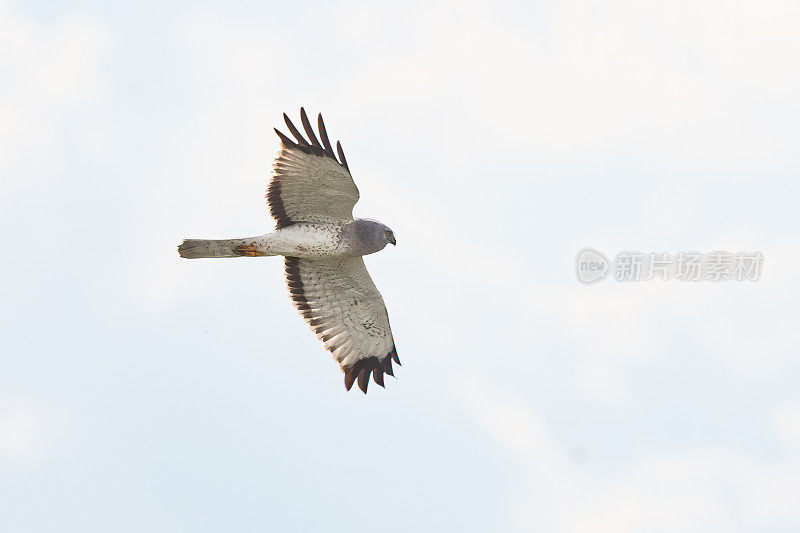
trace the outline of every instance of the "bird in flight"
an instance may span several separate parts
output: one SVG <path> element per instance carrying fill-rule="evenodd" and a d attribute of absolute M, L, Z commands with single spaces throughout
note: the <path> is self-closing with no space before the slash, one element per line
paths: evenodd
<path fill-rule="evenodd" d="M 384 386 L 384 373 L 393 376 L 392 360 L 400 365 L 383 299 L 367 271 L 362 256 L 380 251 L 389 243 L 397 245 L 393 231 L 383 223 L 371 219 L 353 218 L 352 210 L 359 198 L 359 192 L 353 180 L 340 143 L 336 142 L 336 154 L 329 140 L 321 114 L 318 118 L 319 140 L 305 111 L 300 109 L 301 122 L 308 139 L 301 134 L 285 113 L 284 119 L 294 141 L 275 128 L 281 144 L 266 197 L 270 213 L 277 223 L 275 231 L 257 237 L 221 240 L 187 239 L 177 248 L 182 258 L 208 258 L 284 256 L 284 269 L 290 296 L 299 312 L 340 366 L 347 391 L 355 381 L 366 395 L 370 377 L 380 386 Z"/>

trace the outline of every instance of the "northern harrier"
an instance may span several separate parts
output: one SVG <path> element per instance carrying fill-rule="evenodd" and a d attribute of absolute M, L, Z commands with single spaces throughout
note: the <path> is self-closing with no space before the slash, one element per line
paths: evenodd
<path fill-rule="evenodd" d="M 370 375 L 377 384 L 384 386 L 383 373 L 393 375 L 392 360 L 400 365 L 383 299 L 366 269 L 362 256 L 380 251 L 389 243 L 396 245 L 393 231 L 382 223 L 368 219 L 353 219 L 352 210 L 359 198 L 359 192 L 352 178 L 340 142 L 336 143 L 338 160 L 329 140 L 322 117 L 318 117 L 319 140 L 301 107 L 301 119 L 308 141 L 297 129 L 285 113 L 284 119 L 294 141 L 275 128 L 282 145 L 274 164 L 274 174 L 269 184 L 266 197 L 271 216 L 276 220 L 276 231 L 252 238 L 217 240 L 186 240 L 177 248 L 182 258 L 285 256 L 285 274 L 291 298 L 302 316 L 340 365 L 348 391 L 356 380 L 360 389 L 366 394 Z"/>

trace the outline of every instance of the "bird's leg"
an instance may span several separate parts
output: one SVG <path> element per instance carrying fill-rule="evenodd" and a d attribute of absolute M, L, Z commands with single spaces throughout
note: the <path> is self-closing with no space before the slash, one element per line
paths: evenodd
<path fill-rule="evenodd" d="M 255 246 L 251 245 L 239 245 L 234 248 L 234 251 L 237 255 L 254 257 L 258 256 L 262 256 L 266 255 L 265 253 L 257 250 Z"/>
<path fill-rule="evenodd" d="M 265 256 L 274 254 L 269 253 L 266 244 L 265 236 L 261 236 L 253 239 L 244 239 L 242 243 L 233 248 L 234 253 L 240 256 L 255 257 Z"/>

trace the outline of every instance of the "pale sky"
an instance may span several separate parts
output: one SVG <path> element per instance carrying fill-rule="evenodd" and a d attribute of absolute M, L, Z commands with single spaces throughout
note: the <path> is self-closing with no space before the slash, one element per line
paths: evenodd
<path fill-rule="evenodd" d="M 4 236 L 0 280 L 3 349 L 0 354 L 0 532 L 432 531 L 669 532 L 798 531 L 800 525 L 800 298 L 798 232 L 800 113 L 800 5 L 793 1 L 561 2 L 344 2 L 340 3 L 32 1 L 0 3 L 0 230 Z M 263 197 L 284 111 L 296 118 L 300 107 L 324 114 L 330 138 L 341 140 L 361 196 L 355 215 L 379 219 L 394 228 L 399 245 L 365 260 L 388 308 L 402 365 L 384 389 L 345 392 L 337 366 L 294 311 L 285 290 L 279 258 L 185 261 L 175 251 L 182 238 L 252 236 L 272 229 Z M 587 245 L 604 252 L 761 251 L 763 274 L 757 282 L 602 282 L 588 287 L 575 280 L 574 256 Z"/>

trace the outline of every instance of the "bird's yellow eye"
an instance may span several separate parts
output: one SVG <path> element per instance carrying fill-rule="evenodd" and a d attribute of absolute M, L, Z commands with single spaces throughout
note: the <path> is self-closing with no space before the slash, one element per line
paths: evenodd
<path fill-rule="evenodd" d="M 391 231 L 387 231 L 389 230 L 385 231 L 385 236 L 388 237 L 391 235 Z"/>

